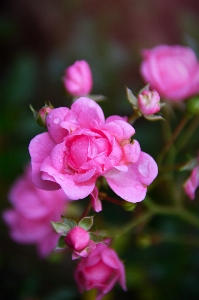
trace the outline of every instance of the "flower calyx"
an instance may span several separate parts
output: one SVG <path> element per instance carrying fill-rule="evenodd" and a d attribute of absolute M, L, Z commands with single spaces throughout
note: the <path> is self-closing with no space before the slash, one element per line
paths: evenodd
<path fill-rule="evenodd" d="M 142 88 L 139 92 L 137 98 L 130 89 L 126 87 L 126 90 L 127 98 L 130 103 L 131 104 L 134 111 L 134 115 L 129 119 L 132 120 L 137 119 L 137 118 L 142 116 L 148 120 L 150 121 L 154 121 L 164 119 L 159 115 L 155 115 L 156 113 L 160 111 L 161 107 L 165 105 L 164 103 L 160 103 L 160 97 L 157 91 L 156 90 L 152 90 L 152 92 L 149 88 L 149 84 Z"/>
<path fill-rule="evenodd" d="M 93 232 L 89 232 L 89 231 L 93 224 L 93 216 L 89 216 L 91 217 L 85 217 L 83 218 L 77 223 L 73 220 L 62 217 L 63 221 L 64 222 L 51 222 L 54 229 L 59 235 L 61 235 L 58 241 L 56 249 L 63 249 L 67 247 L 68 246 L 72 251 L 72 260 L 77 259 L 81 257 L 86 257 L 94 251 L 96 247 L 96 244 L 102 242 L 102 239 L 97 235 Z"/>
<path fill-rule="evenodd" d="M 49 113 L 53 108 L 54 110 L 54 108 L 50 102 L 47 104 L 46 102 L 45 105 L 38 111 L 36 111 L 30 104 L 30 108 L 33 113 L 34 118 L 39 126 L 46 127 L 46 118 Z"/>

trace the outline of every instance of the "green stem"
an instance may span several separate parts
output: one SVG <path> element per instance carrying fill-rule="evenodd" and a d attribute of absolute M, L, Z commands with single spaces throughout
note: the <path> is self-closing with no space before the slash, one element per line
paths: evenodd
<path fill-rule="evenodd" d="M 172 146 L 174 142 L 181 132 L 184 127 L 187 123 L 189 119 L 189 117 L 187 116 L 185 116 L 178 125 L 177 127 L 165 145 L 158 159 L 159 164 L 161 164 L 164 157 L 169 150 Z M 168 134 L 167 135 L 168 137 Z"/>
<path fill-rule="evenodd" d="M 155 214 L 164 215 L 176 216 L 178 217 L 190 224 L 198 228 L 199 228 L 199 217 L 196 216 L 196 215 L 182 207 L 172 206 L 160 206 L 153 203 L 151 199 L 147 198 L 143 203 L 148 207 L 149 211 L 152 211 L 155 216 Z"/>
<path fill-rule="evenodd" d="M 184 134 L 183 136 L 176 145 L 177 152 L 180 152 L 182 149 L 188 142 L 194 132 L 198 126 L 199 124 L 199 118 L 197 117 L 198 118 L 194 118 L 193 120 L 187 129 L 187 130 Z"/>
<path fill-rule="evenodd" d="M 89 213 L 92 207 L 91 202 L 91 200 L 86 207 L 80 219 L 80 220 L 85 217 L 88 216 Z"/>

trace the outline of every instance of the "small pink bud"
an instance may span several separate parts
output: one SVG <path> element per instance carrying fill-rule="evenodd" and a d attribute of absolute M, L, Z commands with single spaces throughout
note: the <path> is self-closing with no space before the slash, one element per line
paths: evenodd
<path fill-rule="evenodd" d="M 144 90 L 143 92 L 138 95 L 138 105 L 140 112 L 144 115 L 151 115 L 159 111 L 160 111 L 161 106 L 160 105 L 160 97 L 157 91 L 155 90 L 152 91 L 148 90 Z"/>
<path fill-rule="evenodd" d="M 92 75 L 91 70 L 88 63 L 86 61 L 82 60 L 81 61 L 77 61 L 72 65 L 67 68 L 66 68 L 64 77 L 63 78 L 64 85 L 66 89 L 71 95 L 76 96 L 84 96 L 90 93 L 90 92 L 92 88 Z"/>
<path fill-rule="evenodd" d="M 32 110 L 34 118 L 38 124 L 38 125 L 46 127 L 46 118 L 47 116 L 53 108 L 53 107 L 49 102 L 49 105 L 45 104 L 46 105 L 42 107 L 39 111 L 35 111 L 33 107 L 30 104 L 30 109 Z"/>
<path fill-rule="evenodd" d="M 65 243 L 74 251 L 78 251 L 82 250 L 88 246 L 89 245 L 90 237 L 88 232 L 84 229 L 78 226 L 73 227 L 68 233 L 65 238 Z"/>

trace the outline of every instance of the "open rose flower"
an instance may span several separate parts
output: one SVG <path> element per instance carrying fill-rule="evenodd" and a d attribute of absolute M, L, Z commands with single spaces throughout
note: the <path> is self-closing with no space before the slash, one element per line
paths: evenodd
<path fill-rule="evenodd" d="M 81 293 L 85 290 L 88 291 L 92 289 L 97 289 L 97 295 L 96 300 L 101 300 L 105 294 L 106 294 L 113 288 L 117 281 L 118 281 L 123 289 L 126 290 L 125 279 L 125 272 L 123 264 L 118 257 L 115 251 L 104 244 L 97 244 L 95 251 L 85 258 L 82 258 L 77 267 L 75 271 L 75 279 L 78 285 L 79 290 Z"/>
<path fill-rule="evenodd" d="M 53 190 L 62 187 L 68 198 L 72 200 L 76 200 L 84 198 L 93 192 L 95 188 L 95 182 L 99 176 L 104 176 L 112 190 L 123 199 L 132 202 L 139 202 L 145 198 L 147 187 L 154 179 L 157 175 L 157 165 L 151 156 L 141 151 L 139 143 L 136 140 L 130 141 L 136 130 L 122 118 L 118 116 L 111 116 L 105 120 L 102 110 L 98 104 L 92 100 L 81 96 L 70 108 L 63 107 L 52 110 L 47 117 L 47 124 L 48 132 L 36 136 L 30 143 L 29 148 L 32 164 L 32 178 L 35 185 L 42 189 Z M 95 191 L 92 197 L 97 197 Z"/>
<path fill-rule="evenodd" d="M 31 167 L 28 166 L 23 176 L 19 177 L 11 188 L 10 192 L 8 197 L 13 207 L 4 211 L 3 218 L 6 223 L 10 228 L 10 232 L 12 239 L 19 243 L 30 244 L 36 244 L 39 254 L 44 257 L 51 253 L 57 244 L 58 238 L 57 234 L 53 230 L 50 222 L 53 220 L 58 221 L 65 210 L 67 203 L 65 194 L 61 189 L 56 191 L 45 191 L 37 188 L 31 181 Z"/>
<path fill-rule="evenodd" d="M 191 48 L 178 45 L 172 46 L 164 45 L 160 45 L 151 49 L 147 49 L 142 52 L 143 57 L 143 61 L 141 65 L 141 73 L 146 83 L 150 83 L 150 86 L 159 92 L 161 96 L 162 96 L 172 101 L 180 101 L 185 99 L 199 92 L 199 64 L 196 56 L 194 52 Z"/>
<path fill-rule="evenodd" d="M 92 75 L 91 70 L 89 65 L 86 61 L 82 60 L 78 61 L 77 61 L 72 65 L 67 68 L 66 68 L 64 77 L 63 78 L 64 85 L 66 89 L 71 95 L 76 96 L 84 96 L 90 93 L 92 88 Z"/>

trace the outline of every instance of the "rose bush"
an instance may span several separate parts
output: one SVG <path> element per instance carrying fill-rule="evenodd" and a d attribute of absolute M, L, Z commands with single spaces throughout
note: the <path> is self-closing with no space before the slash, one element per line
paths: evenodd
<path fill-rule="evenodd" d="M 147 49 L 142 52 L 143 57 L 143 61 L 141 65 L 141 74 L 146 82 L 151 84 L 149 85 L 158 91 L 160 95 L 172 101 L 180 101 L 199 92 L 199 64 L 196 56 L 194 52 L 191 48 L 178 45 L 172 46 L 164 45 L 160 45 L 151 49 Z"/>
<path fill-rule="evenodd" d="M 61 214 L 64 213 L 67 203 L 65 194 L 61 189 L 59 190 L 50 192 L 39 189 L 31 182 L 31 169 L 28 165 L 24 175 L 17 179 L 13 185 L 8 196 L 13 207 L 4 211 L 3 218 L 6 223 L 10 228 L 10 236 L 17 242 L 27 244 L 36 244 L 38 251 L 41 256 L 46 256 L 54 249 L 59 238 L 52 228 L 51 223 L 52 220 L 56 221 L 60 220 Z"/>
<path fill-rule="evenodd" d="M 134 139 L 131 143 L 131 138 L 135 132 L 134 128 L 122 118 L 118 116 L 111 116 L 105 120 L 102 110 L 98 104 L 92 100 L 81 96 L 70 108 L 63 107 L 52 110 L 47 117 L 47 125 L 48 131 L 37 136 L 30 142 L 29 149 L 31 157 L 32 167 L 32 178 L 35 185 L 41 189 L 52 190 L 62 187 L 68 198 L 72 200 L 76 200 L 84 198 L 94 191 L 96 179 L 100 176 L 104 176 L 112 190 L 123 199 L 132 202 L 139 202 L 145 198 L 147 187 L 154 179 L 157 175 L 157 165 L 151 156 L 141 151 L 139 143 Z"/>
<path fill-rule="evenodd" d="M 97 295 L 96 300 L 101 300 L 105 294 L 107 294 L 113 287 L 116 283 L 118 281 L 123 289 L 126 290 L 125 277 L 124 265 L 123 264 L 118 257 L 115 251 L 104 244 L 97 244 L 95 251 L 85 258 L 82 258 L 76 268 L 74 277 L 78 285 L 78 287 L 81 293 L 85 290 L 88 291 L 92 289 L 97 289 Z"/>
<path fill-rule="evenodd" d="M 81 61 L 77 61 L 72 65 L 67 68 L 66 68 L 64 77 L 63 78 L 63 82 L 65 87 L 68 92 L 69 93 L 74 96 L 84 96 L 90 93 L 92 88 L 92 75 L 91 70 L 89 65 L 86 61 L 82 60 Z"/>

